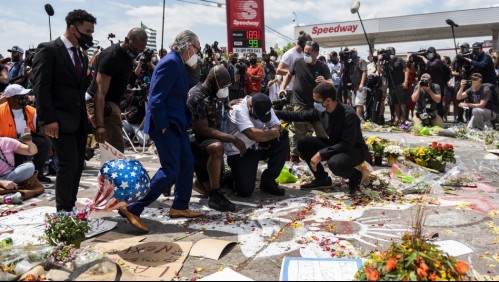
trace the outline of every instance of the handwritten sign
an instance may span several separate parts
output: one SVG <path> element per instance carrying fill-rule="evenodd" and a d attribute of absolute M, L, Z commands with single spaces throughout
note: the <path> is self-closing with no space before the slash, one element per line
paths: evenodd
<path fill-rule="evenodd" d="M 100 152 L 101 156 L 101 165 L 111 160 L 120 159 L 126 159 L 127 157 L 117 149 L 107 142 L 103 143 L 99 143 Z"/>
<path fill-rule="evenodd" d="M 89 222 L 90 230 L 86 235 L 86 238 L 90 238 L 95 236 L 106 232 L 111 230 L 115 228 L 117 224 L 117 222 L 101 219 L 89 219 L 88 224 Z"/>
<path fill-rule="evenodd" d="M 124 245 L 120 242 L 113 242 L 111 243 L 99 243 L 94 246 L 104 251 L 108 257 L 138 277 L 150 280 L 172 280 L 182 267 L 183 263 L 187 257 L 192 246 L 192 242 L 180 242 L 176 243 L 168 242 L 150 242 Z"/>

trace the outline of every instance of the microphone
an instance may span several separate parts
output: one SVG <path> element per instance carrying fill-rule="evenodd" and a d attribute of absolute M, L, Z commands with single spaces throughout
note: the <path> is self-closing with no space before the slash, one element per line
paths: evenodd
<path fill-rule="evenodd" d="M 456 27 L 459 27 L 459 25 L 454 22 L 452 21 L 454 20 L 448 19 L 447 18 L 446 22 L 448 25 Z"/>
<path fill-rule="evenodd" d="M 55 12 L 54 11 L 53 7 L 49 4 L 47 4 L 44 6 L 45 8 L 46 13 L 50 16 L 53 16 Z"/>

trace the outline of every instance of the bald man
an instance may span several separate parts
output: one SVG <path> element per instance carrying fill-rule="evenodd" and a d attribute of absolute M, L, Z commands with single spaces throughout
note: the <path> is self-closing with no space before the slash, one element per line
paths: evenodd
<path fill-rule="evenodd" d="M 194 189 L 209 198 L 209 207 L 219 211 L 235 211 L 236 206 L 231 202 L 221 193 L 220 184 L 224 151 L 223 142 L 232 143 L 239 149 L 242 156 L 246 150 L 244 142 L 236 136 L 223 132 L 223 118 L 226 111 L 228 111 L 228 102 L 229 88 L 231 81 L 229 73 L 223 65 L 217 65 L 211 69 L 204 83 L 193 87 L 189 92 L 189 97 L 187 101 L 187 105 L 192 113 L 192 125 L 195 135 L 195 140 L 191 140 L 191 146 L 195 159 L 195 167 L 196 179 L 193 185 Z M 232 101 L 233 105 L 239 101 Z"/>
<path fill-rule="evenodd" d="M 133 28 L 128 34 L 124 41 L 111 46 L 103 51 L 97 59 L 96 70 L 96 74 L 87 92 L 94 99 L 87 104 L 87 108 L 92 119 L 96 141 L 103 144 L 106 141 L 120 151 L 124 153 L 124 145 L 122 135 L 122 127 L 120 105 L 121 98 L 126 91 L 130 76 L 133 70 L 134 61 L 139 54 L 143 52 L 147 44 L 147 34 L 142 28 Z"/>

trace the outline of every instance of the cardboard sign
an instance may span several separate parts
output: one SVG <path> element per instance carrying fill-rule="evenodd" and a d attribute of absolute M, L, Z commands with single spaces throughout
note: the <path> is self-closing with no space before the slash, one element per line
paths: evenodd
<path fill-rule="evenodd" d="M 192 242 L 180 242 L 176 243 L 168 242 L 151 242 L 132 244 L 124 244 L 121 242 L 113 242 L 111 243 L 101 243 L 95 244 L 95 248 L 100 249 L 105 252 L 108 257 L 129 271 L 139 279 L 156 280 L 172 280 L 181 269 L 184 261 L 187 257 L 192 246 Z"/>
<path fill-rule="evenodd" d="M 228 246 L 232 244 L 236 244 L 236 242 L 220 240 L 212 239 L 202 239 L 194 245 L 190 253 L 191 256 L 198 257 L 207 258 L 215 260 L 219 259 L 222 253 Z"/>
<path fill-rule="evenodd" d="M 115 228 L 117 224 L 117 222 L 101 219 L 89 219 L 89 222 L 90 230 L 86 235 L 87 239 L 92 237 L 106 232 L 111 230 Z"/>
<path fill-rule="evenodd" d="M 100 154 L 101 164 L 102 165 L 107 162 L 111 160 L 120 159 L 126 159 L 127 157 L 117 149 L 111 145 L 107 142 L 103 143 L 99 143 Z"/>
<path fill-rule="evenodd" d="M 221 271 L 215 273 L 205 277 L 197 281 L 256 281 L 254 280 L 249 278 L 229 268 L 226 268 Z"/>

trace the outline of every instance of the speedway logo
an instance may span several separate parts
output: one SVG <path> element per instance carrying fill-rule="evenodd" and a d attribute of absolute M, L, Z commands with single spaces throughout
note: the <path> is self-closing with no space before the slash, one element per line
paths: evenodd
<path fill-rule="evenodd" d="M 312 35 L 330 34 L 335 33 L 346 33 L 350 32 L 351 33 L 355 33 L 358 27 L 358 25 L 342 25 L 338 24 L 337 26 L 323 27 L 314 26 L 312 29 Z"/>
<path fill-rule="evenodd" d="M 256 22 L 250 21 L 242 21 L 234 20 L 233 23 L 234 26 L 252 26 L 257 27 L 259 26 L 259 22 L 257 20 Z"/>
<path fill-rule="evenodd" d="M 232 0 L 230 4 L 230 15 L 232 19 L 230 22 L 233 28 L 240 28 L 249 27 L 260 28 L 262 20 L 263 10 L 263 0 Z"/>

